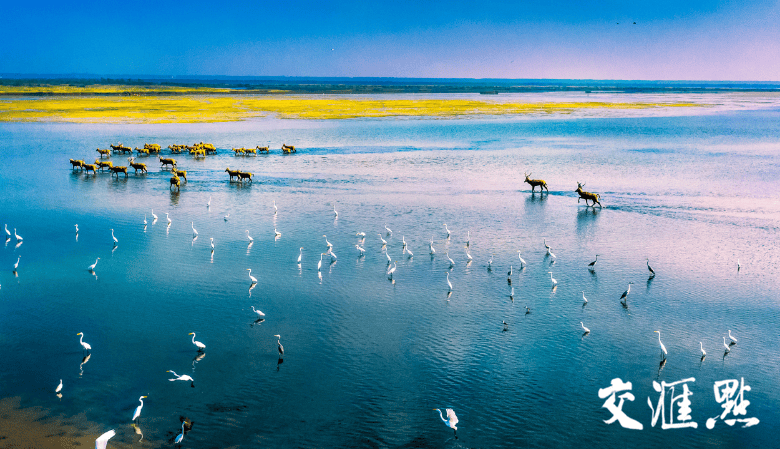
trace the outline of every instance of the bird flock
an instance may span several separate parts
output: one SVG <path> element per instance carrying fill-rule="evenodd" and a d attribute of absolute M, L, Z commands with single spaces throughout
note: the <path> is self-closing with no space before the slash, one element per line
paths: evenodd
<path fill-rule="evenodd" d="M 397 261 L 389 255 L 389 244 L 385 237 L 393 236 L 393 231 L 385 224 L 385 234 L 377 233 L 382 252 L 387 260 L 386 274 L 389 281 L 396 282 L 394 275 L 398 269 Z M 325 252 L 321 252 L 317 265 L 318 276 L 322 279 L 321 270 L 324 257 L 329 257 L 332 263 L 338 260 L 333 245 L 328 239 L 327 235 L 323 234 Z M 446 419 L 440 409 L 433 409 L 438 412 L 443 423 L 454 431 L 457 439 L 457 428 L 458 418 L 452 408 L 446 408 Z M 450 273 L 457 263 L 446 250 L 445 256 L 449 265 L 445 275 L 448 302 L 455 288 L 450 277 Z M 92 346 L 84 340 L 84 332 L 78 332 L 79 342 L 85 355 L 80 367 L 81 371 L 92 354 Z M 359 230 L 356 234 L 358 241 L 354 245 L 360 258 L 366 254 L 366 233 Z M 728 342 L 723 335 L 724 358 L 738 341 L 728 329 Z M 117 434 L 112 430 L 100 436 L 96 441 L 96 448 L 105 448 L 108 441 Z M 196 339 L 196 332 L 190 332 L 191 340 L 201 358 L 205 355 L 206 345 Z M 185 374 L 180 375 L 172 370 L 167 370 L 173 377 L 169 381 L 187 381 L 194 387 L 194 378 Z M 132 414 L 131 422 L 136 421 L 141 415 L 147 395 L 139 396 L 140 403 Z M 474 261 L 470 252 L 471 238 L 468 229 L 465 244 L 465 263 L 470 264 Z M 619 298 L 621 304 L 626 308 L 634 281 L 627 283 L 627 288 Z M 550 266 L 555 265 L 557 258 L 544 238 L 543 243 Z M 663 365 L 669 352 L 661 340 L 661 330 L 656 330 Z M 401 237 L 402 255 L 410 259 L 414 256 L 404 236 Z M 511 284 L 515 266 L 510 264 L 507 280 L 510 287 L 510 299 L 514 302 L 514 288 Z M 275 334 L 277 341 L 277 350 L 280 360 L 285 355 L 280 334 Z M 250 292 L 259 281 L 252 275 L 252 268 L 247 268 L 250 285 Z M 265 321 L 265 314 L 251 305 L 251 310 L 256 316 L 258 322 Z M 528 265 L 521 255 L 523 250 L 518 250 L 518 266 L 521 271 Z M 595 271 L 600 254 L 596 254 L 594 260 L 585 266 L 587 270 Z M 110 230 L 114 251 L 120 242 L 112 227 Z M 559 286 L 552 271 L 548 271 L 553 292 Z M 432 259 L 436 256 L 433 235 L 429 244 L 429 253 Z M 486 263 L 486 269 L 492 272 L 495 254 L 491 254 Z M 55 389 L 56 396 L 62 398 L 63 382 L 61 378 Z M 183 422 L 181 433 L 175 438 L 175 443 L 180 444 L 185 434 L 185 422 Z M 300 266 L 304 259 L 304 247 L 300 247 L 296 262 Z M 651 279 L 656 276 L 656 271 L 649 265 L 649 258 L 646 258 L 646 266 Z M 13 233 L 18 248 L 24 241 L 15 228 Z M 448 243 L 453 233 L 445 222 L 443 226 Z M 580 320 L 583 337 L 591 334 L 591 330 Z M 86 269 L 93 274 L 101 258 L 97 257 L 94 263 Z M 193 242 L 198 238 L 199 234 L 191 220 Z M 249 230 L 244 230 L 250 247 L 255 240 L 250 235 Z M 12 268 L 15 274 L 19 267 L 21 256 L 20 254 Z M 7 245 L 12 235 L 6 223 L 5 228 Z M 172 224 L 171 214 L 165 213 L 168 229 Z M 510 325 L 503 319 L 501 323 L 503 331 L 507 331 Z M 274 226 L 274 239 L 278 240 L 282 235 Z M 586 291 L 582 291 L 583 308 L 589 301 L 585 295 Z M 701 361 L 707 354 L 700 341 Z M 144 214 L 143 227 L 145 233 L 148 225 L 147 216 Z M 215 248 L 214 239 L 210 237 L 212 259 Z M 274 199 L 273 206 L 274 218 L 278 213 L 278 207 Z M 159 218 L 152 208 L 153 226 Z M 339 214 L 334 203 L 333 210 L 334 219 L 338 218 Z M 75 224 L 76 236 L 78 241 L 79 225 Z M 531 313 L 531 309 L 525 305 L 526 315 Z M 211 196 L 205 206 L 211 208 Z M 224 216 L 225 221 L 229 220 L 230 213 Z M 737 270 L 741 269 L 741 265 L 737 261 Z M 139 435 L 141 429 L 134 427 Z"/>

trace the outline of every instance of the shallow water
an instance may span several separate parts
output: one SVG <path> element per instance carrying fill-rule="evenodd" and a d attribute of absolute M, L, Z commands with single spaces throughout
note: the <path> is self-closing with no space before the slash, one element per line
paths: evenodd
<path fill-rule="evenodd" d="M 689 116 L 444 120 L 261 121 L 202 125 L 134 125 L 0 124 L 2 220 L 24 237 L 23 245 L 9 240 L 0 253 L 0 392 L 55 414 L 76 415 L 118 431 L 114 441 L 142 447 L 169 446 L 180 429 L 180 415 L 196 422 L 183 441 L 183 447 L 497 447 L 624 446 L 770 447 L 778 421 L 778 256 L 776 235 L 780 224 L 780 112 L 751 95 L 738 108 L 724 107 Z M 172 194 L 155 158 L 146 158 L 150 174 L 118 178 L 72 172 L 66 159 L 88 157 L 118 140 L 130 145 L 212 142 L 223 151 L 198 162 L 187 155 L 174 156 L 189 175 L 180 192 Z M 691 377 L 693 430 L 652 427 L 648 398 L 657 403 L 653 380 L 671 382 Z M 720 424 L 708 431 L 704 421 L 722 412 L 712 393 L 715 381 L 743 377 L 749 386 L 747 415 L 762 421 L 748 430 Z M 602 422 L 610 417 L 597 393 L 616 377 L 632 382 L 635 399 L 623 409 L 645 427 L 637 432 Z M 233 157 L 224 148 L 284 143 L 302 149 L 294 156 Z M 601 194 L 604 208 L 591 209 L 576 201 L 576 181 Z M 452 406 L 460 419 L 457 442 L 432 409 Z M 141 395 L 148 395 L 140 421 L 145 440 L 140 443 L 129 421 Z M 530 194 L 522 172 L 547 179 L 550 194 Z M 228 183 L 226 166 L 255 172 L 253 184 Z M 325 257 L 319 278 L 317 264 L 326 235 L 339 259 Z M 398 268 L 390 282 L 378 232 Z M 740 341 L 725 358 L 721 340 L 730 330 Z M 195 383 L 169 382 L 168 369 L 194 377 Z M 92 345 L 92 356 L 83 364 L 78 332 Z M 357 231 L 366 232 L 364 258 L 355 249 Z M 200 360 L 188 332 L 208 346 Z M 274 334 L 280 334 L 286 356 L 279 364 Z M 634 282 L 626 308 L 618 301 L 629 282 Z M 265 322 L 255 324 L 250 305 L 266 313 Z M 669 353 L 662 367 L 656 329 Z M 644 258 L 648 258 L 658 276 L 649 280 Z M 247 267 L 259 281 L 251 291 Z M 557 257 L 545 257 L 544 238 Z M 514 300 L 506 279 L 511 264 Z M 518 271 L 518 249 L 528 266 Z M 585 267 L 600 253 L 594 273 Z M 101 257 L 93 276 L 85 268 Z M 415 255 L 402 254 L 402 238 Z M 63 378 L 62 399 L 53 392 Z M 448 301 L 447 271 L 454 288 Z M 709 354 L 700 361 L 699 341 Z M 189 220 L 200 233 L 194 242 Z M 10 271 L 21 254 L 17 276 Z M 583 337 L 580 320 L 592 331 Z M 428 255 L 431 237 L 437 255 Z M 303 246 L 303 264 L 294 263 Z M 151 208 L 161 219 L 152 225 Z M 110 228 L 120 241 L 114 249 Z M 553 291 L 549 271 L 559 283 Z M 451 271 L 445 253 L 456 261 Z"/>

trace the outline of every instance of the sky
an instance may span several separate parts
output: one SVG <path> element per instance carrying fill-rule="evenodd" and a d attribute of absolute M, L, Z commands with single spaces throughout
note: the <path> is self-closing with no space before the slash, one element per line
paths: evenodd
<path fill-rule="evenodd" d="M 112 2 L 89 0 L 70 2 L 43 1 L 6 3 L 0 15 L 0 73 L 29 74 L 157 75 L 300 76 L 345 77 L 499 78 L 780 81 L 780 0 L 764 1 L 648 0 L 644 1 L 526 0 L 507 1 L 421 0 L 370 1 L 362 0 L 193 1 L 187 2 L 147 1 Z"/>

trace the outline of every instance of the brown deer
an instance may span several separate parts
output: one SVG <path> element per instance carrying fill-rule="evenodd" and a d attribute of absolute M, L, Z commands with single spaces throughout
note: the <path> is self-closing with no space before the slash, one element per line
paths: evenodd
<path fill-rule="evenodd" d="M 150 153 L 150 149 L 146 148 L 141 149 L 141 148 L 136 147 L 135 150 L 139 156 L 140 155 L 143 154 L 148 156 Z"/>
<path fill-rule="evenodd" d="M 149 149 L 151 151 L 149 152 L 154 152 L 159 153 L 161 149 L 160 145 L 158 144 L 149 144 L 145 143 L 144 146 L 145 149 Z"/>
<path fill-rule="evenodd" d="M 127 178 L 128 175 L 126 166 L 113 166 L 108 168 L 112 171 L 112 177 L 115 173 L 116 174 L 118 179 L 118 173 L 124 173 Z"/>
<path fill-rule="evenodd" d="M 104 162 L 97 159 L 95 161 L 95 166 L 96 164 L 101 171 L 101 173 L 104 169 L 105 168 L 109 168 L 113 166 L 113 162 L 109 161 Z"/>
<path fill-rule="evenodd" d="M 132 158 L 128 158 L 129 163 L 131 167 L 135 169 L 135 170 L 136 175 L 139 169 L 144 173 L 148 173 L 147 168 L 145 163 L 135 163 L 135 157 L 130 157 Z"/>
<path fill-rule="evenodd" d="M 283 154 L 288 154 L 295 153 L 296 151 L 295 147 L 284 144 L 282 146 Z"/>
<path fill-rule="evenodd" d="M 184 178 L 184 181 L 187 182 L 187 171 L 183 170 L 179 170 L 174 166 L 171 170 L 172 173 L 176 176 Z"/>
<path fill-rule="evenodd" d="M 240 170 L 230 170 L 228 166 L 225 171 L 229 173 L 231 183 L 233 179 L 233 177 L 238 177 L 240 172 Z"/>
<path fill-rule="evenodd" d="M 540 186 L 540 191 L 541 193 L 543 187 L 549 194 L 549 189 L 548 189 L 546 181 L 539 179 L 531 179 L 528 177 L 532 174 L 528 173 L 525 173 L 525 180 L 524 182 L 529 184 L 532 188 L 532 192 L 534 192 L 536 186 Z"/>
<path fill-rule="evenodd" d="M 84 163 L 86 164 L 82 164 L 83 169 L 88 173 L 90 171 L 92 171 L 94 175 L 95 173 L 96 175 L 97 166 L 94 164 L 88 164 Z"/>
<path fill-rule="evenodd" d="M 83 168 L 83 166 L 85 162 L 82 160 L 76 160 L 70 159 L 70 163 L 72 164 L 72 169 L 79 168 Z"/>
<path fill-rule="evenodd" d="M 256 146 L 256 150 L 262 152 L 269 153 L 269 148 L 268 146 L 264 147 Z"/>
<path fill-rule="evenodd" d="M 110 157 L 110 154 L 111 150 L 105 149 L 101 149 L 99 148 L 96 150 L 99 154 L 100 158 L 104 157 L 102 156 Z"/>
<path fill-rule="evenodd" d="M 180 189 L 180 178 L 178 178 L 175 174 L 174 176 L 170 178 L 170 184 L 169 189 L 174 186 L 176 186 L 178 192 Z"/>
<path fill-rule="evenodd" d="M 600 195 L 598 194 L 587 192 L 581 189 L 586 185 L 582 183 L 578 182 L 578 188 L 574 191 L 579 194 L 578 202 L 579 204 L 580 199 L 584 199 L 586 202 L 586 206 L 589 206 L 595 207 L 595 204 L 599 204 L 600 208 L 602 207 L 600 201 Z M 588 202 L 589 200 L 593 202 L 593 204 L 589 205 Z"/>
<path fill-rule="evenodd" d="M 243 181 L 244 179 L 248 179 L 250 183 L 252 180 L 253 173 L 249 172 L 246 172 L 238 171 L 238 175 L 239 181 Z"/>
<path fill-rule="evenodd" d="M 176 160 L 172 158 L 166 158 L 158 157 L 158 158 L 162 165 L 162 167 L 165 167 L 167 165 L 175 166 L 176 164 Z"/>

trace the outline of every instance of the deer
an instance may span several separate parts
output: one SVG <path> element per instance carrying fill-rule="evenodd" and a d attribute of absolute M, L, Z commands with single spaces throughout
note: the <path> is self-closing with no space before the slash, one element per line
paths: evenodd
<path fill-rule="evenodd" d="M 246 172 L 238 171 L 238 175 L 239 181 L 243 181 L 244 179 L 248 179 L 250 183 L 252 180 L 253 173 L 249 172 Z"/>
<path fill-rule="evenodd" d="M 162 167 L 165 167 L 167 165 L 175 166 L 176 164 L 176 160 L 172 158 L 168 158 L 158 157 L 158 158 L 162 165 Z"/>
<path fill-rule="evenodd" d="M 264 147 L 260 147 L 259 144 L 257 147 L 256 145 L 256 150 L 262 152 L 269 153 L 269 148 L 268 146 Z"/>
<path fill-rule="evenodd" d="M 136 147 L 135 150 L 139 156 L 140 155 L 143 154 L 148 156 L 150 153 L 150 149 L 146 148 L 141 149 L 141 148 Z"/>
<path fill-rule="evenodd" d="M 113 166 L 108 168 L 112 171 L 112 177 L 115 173 L 116 174 L 118 179 L 118 173 L 124 173 L 126 178 L 128 175 L 126 166 Z"/>
<path fill-rule="evenodd" d="M 232 148 L 236 156 L 245 154 L 245 151 L 246 149 L 242 147 L 243 148 Z"/>
<path fill-rule="evenodd" d="M 580 199 L 584 199 L 586 202 L 586 207 L 589 206 L 595 207 L 595 204 L 599 203 L 600 209 L 602 206 L 599 200 L 601 199 L 599 194 L 587 192 L 581 189 L 586 185 L 577 181 L 578 187 L 575 192 L 579 194 L 578 202 L 579 204 Z M 591 205 L 587 204 L 589 200 L 594 203 Z"/>
<path fill-rule="evenodd" d="M 128 159 L 130 166 L 131 167 L 135 169 L 135 171 L 136 175 L 139 169 L 144 173 L 148 173 L 147 169 L 146 164 L 142 163 L 135 163 L 135 158 L 133 157 L 128 158 Z"/>
<path fill-rule="evenodd" d="M 110 157 L 110 153 L 112 151 L 108 149 L 103 149 L 97 148 L 96 150 L 99 154 L 100 158 L 104 157 L 102 156 Z"/>
<path fill-rule="evenodd" d="M 85 162 L 82 160 L 76 160 L 70 159 L 70 163 L 72 164 L 72 169 L 79 168 L 83 168 L 83 166 Z"/>
<path fill-rule="evenodd" d="M 104 168 L 109 168 L 113 166 L 113 162 L 109 161 L 104 162 L 97 159 L 96 158 L 95 163 L 101 171 L 102 173 L 104 170 Z"/>
<path fill-rule="evenodd" d="M 525 173 L 525 180 L 524 182 L 529 184 L 532 188 L 532 192 L 534 192 L 536 186 L 540 186 L 540 193 L 544 188 L 549 194 L 549 189 L 548 189 L 546 181 L 539 179 L 531 179 L 528 177 L 532 174 L 530 173 Z"/>
<path fill-rule="evenodd" d="M 228 166 L 225 171 L 229 173 L 231 183 L 233 179 L 233 177 L 238 177 L 240 172 L 240 170 L 230 170 Z"/>
<path fill-rule="evenodd" d="M 175 165 L 171 170 L 172 173 L 176 176 L 184 178 L 184 181 L 187 182 L 187 171 L 185 170 L 178 170 Z"/>
<path fill-rule="evenodd" d="M 284 144 L 283 143 L 282 148 L 284 154 L 288 154 L 296 152 L 296 150 L 294 146 L 291 146 Z"/>
<path fill-rule="evenodd" d="M 180 189 L 180 178 L 174 174 L 174 176 L 170 178 L 170 184 L 169 189 L 174 186 L 176 186 L 178 192 Z"/>
<path fill-rule="evenodd" d="M 84 163 L 82 166 L 85 172 L 93 171 L 93 174 L 96 174 L 97 166 L 94 164 L 89 164 Z"/>

